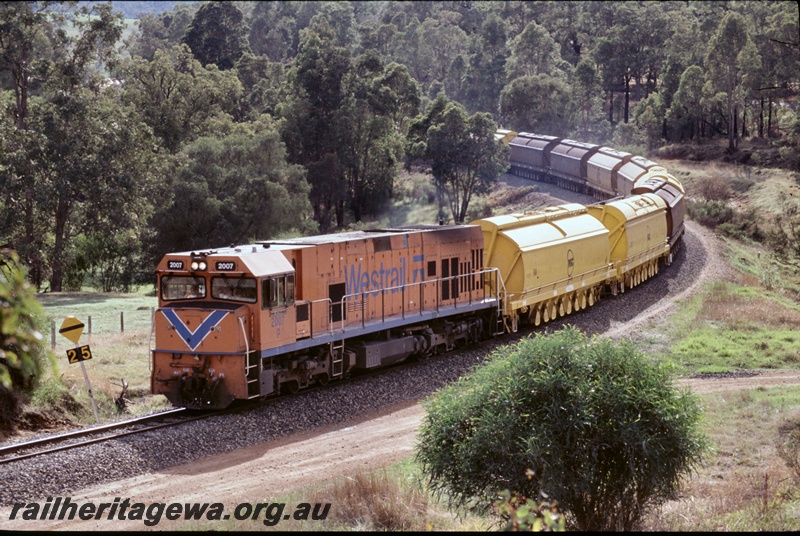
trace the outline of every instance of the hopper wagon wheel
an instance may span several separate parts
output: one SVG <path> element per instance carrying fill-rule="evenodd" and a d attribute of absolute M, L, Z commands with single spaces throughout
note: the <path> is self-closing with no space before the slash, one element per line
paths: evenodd
<path fill-rule="evenodd" d="M 581 309 L 585 309 L 587 306 L 587 301 L 586 294 L 587 293 L 583 292 L 581 294 Z"/>
<path fill-rule="evenodd" d="M 534 321 L 534 325 L 537 326 L 541 325 L 542 319 L 542 313 L 541 308 L 537 308 L 535 312 Z"/>
<path fill-rule="evenodd" d="M 659 272 L 659 263 L 657 259 L 654 263 L 654 275 L 657 275 Z"/>
<path fill-rule="evenodd" d="M 566 315 L 566 311 L 564 303 L 563 299 L 559 301 L 558 308 L 558 313 L 559 317 L 563 317 Z"/>
<path fill-rule="evenodd" d="M 558 318 L 558 309 L 557 305 L 555 301 L 551 301 L 550 303 L 549 301 L 550 307 L 550 314 L 551 320 L 554 320 Z"/>
<path fill-rule="evenodd" d="M 568 315 L 572 313 L 573 309 L 573 299 L 572 295 L 568 295 L 565 300 L 565 304 L 566 314 Z"/>
<path fill-rule="evenodd" d="M 550 312 L 550 308 L 548 304 L 546 304 L 542 307 L 543 311 L 543 321 L 544 323 L 548 323 L 551 319 Z"/>
<path fill-rule="evenodd" d="M 611 291 L 612 296 L 617 296 L 618 292 L 618 284 L 615 282 L 610 285 Z"/>
<path fill-rule="evenodd" d="M 588 298 L 588 302 L 590 307 L 594 305 L 595 301 L 595 294 L 594 290 L 590 290 L 588 294 L 589 294 Z"/>

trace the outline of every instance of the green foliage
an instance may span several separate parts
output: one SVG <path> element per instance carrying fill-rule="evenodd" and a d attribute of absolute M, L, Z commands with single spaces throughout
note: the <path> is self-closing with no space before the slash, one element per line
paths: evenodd
<path fill-rule="evenodd" d="M 565 531 L 565 521 L 563 516 L 558 513 L 557 505 L 544 501 L 538 504 L 533 500 L 511 494 L 507 489 L 500 493 L 500 497 L 494 504 L 497 514 L 507 521 L 504 530 L 508 531 L 543 532 L 541 531 L 560 532 Z"/>
<path fill-rule="evenodd" d="M 184 36 L 183 41 L 191 49 L 194 56 L 204 67 L 214 63 L 221 71 L 232 69 L 241 56 L 250 51 L 247 41 L 247 30 L 242 12 L 234 2 L 227 2 L 211 1 L 202 5 L 196 13 Z"/>
<path fill-rule="evenodd" d="M 427 413 L 421 428 L 417 456 L 433 490 L 448 495 L 456 505 L 485 510 L 503 488 L 526 497 L 548 496 L 564 510 L 568 527 L 584 530 L 633 529 L 646 511 L 673 496 L 684 476 L 696 467 L 705 448 L 705 441 L 699 431 L 701 412 L 692 394 L 675 389 L 668 367 L 652 363 L 627 340 L 617 345 L 608 339 L 591 338 L 572 328 L 547 336 L 538 335 L 496 352 L 470 375 L 445 388 L 425 402 Z"/>
<path fill-rule="evenodd" d="M 446 98 L 441 94 L 430 106 L 426 114 L 416 120 L 412 128 L 413 135 L 419 135 L 424 125 L 429 124 L 424 139 L 419 146 L 412 146 L 414 151 L 425 149 L 420 155 L 430 163 L 438 192 L 447 196 L 454 222 L 464 222 L 468 212 L 469 204 L 474 194 L 484 193 L 507 168 L 509 148 L 493 138 L 497 127 L 489 114 L 479 113 L 469 116 L 464 108 L 457 103 L 447 102 Z M 414 142 L 413 138 L 409 138 L 409 143 Z"/>
<path fill-rule="evenodd" d="M 500 95 L 500 112 L 501 122 L 506 125 L 514 125 L 515 130 L 522 131 L 546 133 L 550 135 L 565 136 L 573 127 L 572 109 L 573 105 L 569 88 L 563 81 L 548 74 L 537 74 L 517 78 L 509 82 L 503 89 Z"/>
<path fill-rule="evenodd" d="M 154 246 L 156 251 L 184 250 L 206 247 L 212 244 L 242 243 L 252 239 L 266 239 L 291 230 L 308 231 L 308 184 L 304 178 L 305 172 L 300 166 L 287 164 L 285 148 L 273 126 L 262 122 L 249 126 L 239 125 L 228 135 L 217 137 L 204 137 L 186 146 L 187 165 L 179 171 L 173 187 L 175 195 L 171 202 L 160 206 L 154 217 L 158 231 Z"/>
<path fill-rule="evenodd" d="M 0 430 L 8 430 L 13 428 L 14 422 L 21 408 L 22 398 L 33 390 L 43 370 L 47 353 L 43 337 L 39 327 L 43 320 L 43 312 L 35 297 L 35 289 L 25 280 L 25 273 L 15 252 L 3 249 L 0 253 Z"/>

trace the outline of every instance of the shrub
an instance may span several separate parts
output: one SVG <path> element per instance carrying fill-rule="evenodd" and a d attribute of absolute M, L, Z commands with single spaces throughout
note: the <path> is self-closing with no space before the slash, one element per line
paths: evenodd
<path fill-rule="evenodd" d="M 590 338 L 572 327 L 548 336 L 539 335 L 495 352 L 483 365 L 475 369 L 471 375 L 439 391 L 425 402 L 427 413 L 420 431 L 417 457 L 433 491 L 449 498 L 451 505 L 485 511 L 503 489 L 524 497 L 546 497 L 556 502 L 565 515 L 567 527 L 582 530 L 629 530 L 635 527 L 647 509 L 673 497 L 683 477 L 697 465 L 706 443 L 698 430 L 701 413 L 693 394 L 675 389 L 672 375 L 664 365 L 652 364 L 629 340 L 616 345 L 608 339 Z"/>
<path fill-rule="evenodd" d="M 15 252 L 3 249 L 0 253 L 0 431 L 9 431 L 13 429 L 15 421 L 19 414 L 24 396 L 32 391 L 40 374 L 46 353 L 44 340 L 37 326 L 44 317 L 41 307 L 35 298 L 35 290 L 25 279 L 24 271 Z"/>

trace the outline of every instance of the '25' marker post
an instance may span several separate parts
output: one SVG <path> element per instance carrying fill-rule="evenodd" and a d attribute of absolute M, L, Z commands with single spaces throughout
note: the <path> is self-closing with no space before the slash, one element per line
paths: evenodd
<path fill-rule="evenodd" d="M 88 345 L 72 348 L 67 350 L 67 355 L 69 364 L 80 363 L 83 374 L 85 379 L 95 418 L 98 423 L 100 423 L 96 404 L 93 395 L 88 376 L 83 362 L 92 358 L 91 350 Z M 77 345 L 85 325 L 74 316 L 69 316 L 65 318 L 58 332 Z"/>

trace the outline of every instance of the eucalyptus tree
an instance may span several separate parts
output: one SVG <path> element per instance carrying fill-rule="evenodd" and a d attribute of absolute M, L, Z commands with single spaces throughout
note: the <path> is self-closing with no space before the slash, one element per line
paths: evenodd
<path fill-rule="evenodd" d="M 705 73 L 700 66 L 694 65 L 687 68 L 681 76 L 679 87 L 672 100 L 668 113 L 668 117 L 681 141 L 685 136 L 699 142 L 704 132 L 704 124 L 706 111 L 704 91 Z"/>
<path fill-rule="evenodd" d="M 425 125 L 429 124 L 423 138 L 413 144 L 413 154 L 418 155 L 430 163 L 433 176 L 438 191 L 446 197 L 453 219 L 457 223 L 464 223 L 473 195 L 485 192 L 507 168 L 508 148 L 494 138 L 497 127 L 490 114 L 478 112 L 470 116 L 460 104 L 448 101 L 441 95 L 429 107 L 425 114 L 418 119 L 410 131 L 410 136 L 419 138 Z"/>
<path fill-rule="evenodd" d="M 742 16 L 734 12 L 730 12 L 722 20 L 710 40 L 705 65 L 707 72 L 707 80 L 713 90 L 723 95 L 726 105 L 726 123 L 729 151 L 734 151 L 738 144 L 737 118 L 739 105 L 742 104 L 745 86 L 752 83 L 751 77 L 760 69 L 760 56 L 749 34 L 746 21 Z"/>
<path fill-rule="evenodd" d="M 480 31 L 475 33 L 472 38 L 471 54 L 468 61 L 468 65 L 464 77 L 464 98 L 462 102 L 467 109 L 473 111 L 481 111 L 496 114 L 498 109 L 499 95 L 506 82 L 506 64 L 508 56 L 507 37 L 504 23 L 496 14 L 491 13 L 481 26 Z"/>
<path fill-rule="evenodd" d="M 284 233 L 314 231 L 316 226 L 310 225 L 309 186 L 305 179 L 305 171 L 301 166 L 288 164 L 286 157 L 286 149 L 274 124 L 265 117 L 257 122 L 234 124 L 228 134 L 214 134 L 201 137 L 186 145 L 181 156 L 183 164 L 177 171 L 168 201 L 161 204 L 151 220 L 157 234 L 151 246 L 151 254 L 156 257 L 170 251 L 220 246 L 257 239 L 275 238 Z"/>
<path fill-rule="evenodd" d="M 289 161 L 304 166 L 308 172 L 307 179 L 311 186 L 310 196 L 315 218 L 323 232 L 328 232 L 333 216 L 340 227 L 344 222 L 343 209 L 348 190 L 339 154 L 342 136 L 337 119 L 346 100 L 345 79 L 351 68 L 350 54 L 346 48 L 335 45 L 333 31 L 326 19 L 322 18 L 304 32 L 296 60 L 290 74 L 292 85 L 292 97 L 278 110 L 283 119 L 281 131 L 288 150 Z"/>
<path fill-rule="evenodd" d="M 123 80 L 121 97 L 123 101 L 133 104 L 170 153 L 177 153 L 185 142 L 191 141 L 202 135 L 208 121 L 217 116 L 234 114 L 240 110 L 239 101 L 242 94 L 242 88 L 235 71 L 221 71 L 213 64 L 204 69 L 186 45 L 176 45 L 169 49 L 157 51 L 152 62 L 138 57 L 122 62 L 119 71 Z"/>
<path fill-rule="evenodd" d="M 137 31 L 125 41 L 131 56 L 139 56 L 147 60 L 153 60 L 157 51 L 163 49 L 167 49 L 180 44 L 186 31 L 193 19 L 195 8 L 185 4 L 179 4 L 173 10 L 158 14 L 144 13 L 137 21 Z"/>
<path fill-rule="evenodd" d="M 415 116 L 421 103 L 416 83 L 410 76 L 406 67 L 395 63 L 384 65 L 377 53 L 365 53 L 357 58 L 345 81 L 348 97 L 338 116 L 342 141 L 339 153 L 339 158 L 348 189 L 348 202 L 356 222 L 360 221 L 365 214 L 375 214 L 391 197 L 400 159 L 403 153 L 403 134 L 407 118 Z"/>
<path fill-rule="evenodd" d="M 514 79 L 502 90 L 500 97 L 500 114 L 501 122 L 506 125 L 514 125 L 514 129 L 520 131 L 537 132 L 566 137 L 574 127 L 573 111 L 574 107 L 570 89 L 564 81 L 546 74 L 539 74 L 531 76 L 525 76 Z"/>
<path fill-rule="evenodd" d="M 532 21 L 524 29 L 520 34 L 513 38 L 509 44 L 510 55 L 506 64 L 506 74 L 509 80 L 524 76 L 531 76 L 537 74 L 548 74 L 554 76 L 561 70 L 561 61 L 560 48 L 546 28 Z"/>
<path fill-rule="evenodd" d="M 8 172 L 2 195 L 3 212 L 16 214 L 16 222 L 8 231 L 8 238 L 14 242 L 24 261 L 32 267 L 31 278 L 40 287 L 50 270 L 50 290 L 60 292 L 71 242 L 76 235 L 89 229 L 96 221 L 108 220 L 118 227 L 133 227 L 131 219 L 145 212 L 136 202 L 147 187 L 148 179 L 157 168 L 153 163 L 153 144 L 134 110 L 117 102 L 114 87 L 97 69 L 98 64 L 112 70 L 116 62 L 116 45 L 122 34 L 122 16 L 113 13 L 110 4 L 77 7 L 71 2 L 62 16 L 50 17 L 56 5 L 21 2 L 2 6 L 2 16 L 11 23 L 1 27 L 0 34 L 11 39 L 3 42 L 6 61 L 13 57 L 24 61 L 6 63 L 18 82 L 17 114 L 13 125 L 3 124 L 15 151 L 1 157 Z M 37 77 L 41 79 L 35 98 L 27 98 L 31 80 Z M 61 24 L 67 20 L 73 31 L 67 32 Z M 129 202 L 134 212 L 126 211 Z"/>
<path fill-rule="evenodd" d="M 235 64 L 242 55 L 250 50 L 247 40 L 247 30 L 242 12 L 234 2 L 228 2 L 210 1 L 201 5 L 185 33 L 182 42 L 188 45 L 195 57 L 204 67 L 210 64 L 215 64 L 221 70 L 228 70 L 233 68 Z"/>

